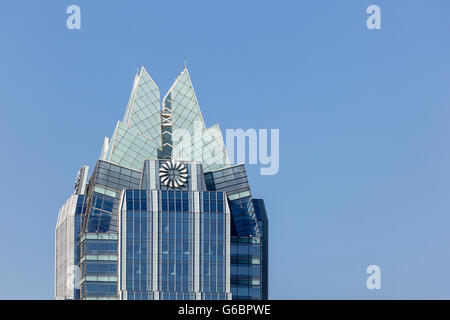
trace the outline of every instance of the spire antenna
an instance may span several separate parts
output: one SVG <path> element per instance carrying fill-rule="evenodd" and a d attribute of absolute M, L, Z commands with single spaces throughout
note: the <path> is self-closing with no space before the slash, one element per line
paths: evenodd
<path fill-rule="evenodd" d="M 187 69 L 187 59 L 185 55 L 184 64 L 184 68 Z"/>

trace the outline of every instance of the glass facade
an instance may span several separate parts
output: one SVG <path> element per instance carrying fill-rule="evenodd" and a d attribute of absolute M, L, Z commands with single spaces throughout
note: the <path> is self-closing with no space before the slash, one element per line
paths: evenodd
<path fill-rule="evenodd" d="M 264 201 L 260 199 L 256 200 L 252 199 L 244 164 L 214 171 L 205 174 L 205 180 L 207 185 L 210 190 L 216 190 L 226 193 L 231 213 L 231 287 L 233 299 L 238 300 L 255 300 L 268 299 L 268 222 L 265 208 Z"/>
<path fill-rule="evenodd" d="M 70 197 L 60 210 L 55 232 L 55 298 L 63 300 L 68 299 L 80 299 L 80 292 L 76 285 L 76 281 L 75 274 L 79 274 L 78 268 L 79 266 L 80 252 L 77 243 L 77 239 L 80 232 L 82 217 L 85 211 L 86 205 L 86 196 L 74 194 Z"/>
<path fill-rule="evenodd" d="M 139 188 L 141 172 L 114 164 L 99 160 L 89 181 L 89 185 L 87 189 L 87 206 L 78 243 L 80 250 L 80 267 L 81 281 L 80 295 L 81 299 L 118 299 L 117 286 L 117 268 L 118 260 L 117 251 L 118 229 L 118 209 L 122 190 L 126 188 Z"/>
<path fill-rule="evenodd" d="M 120 251 L 121 255 L 120 287 L 121 297 L 128 299 L 145 299 L 157 297 L 162 300 L 167 299 L 227 299 L 231 297 L 229 283 L 230 238 L 229 227 L 230 220 L 223 192 L 201 192 L 170 190 L 155 191 L 141 190 L 125 190 L 121 213 Z"/>
<path fill-rule="evenodd" d="M 136 76 L 129 102 L 123 120 L 119 121 L 111 138 L 106 138 L 98 161 L 89 180 L 87 167 L 83 167 L 78 173 L 73 194 L 60 210 L 55 233 L 55 299 L 109 300 L 126 299 L 135 300 L 166 299 L 268 299 L 268 220 L 263 200 L 252 198 L 244 165 L 230 166 L 218 124 L 206 129 L 187 68 L 181 73 L 161 103 L 159 89 L 143 67 Z M 172 133 L 182 129 L 194 138 L 190 140 L 181 139 Z"/>

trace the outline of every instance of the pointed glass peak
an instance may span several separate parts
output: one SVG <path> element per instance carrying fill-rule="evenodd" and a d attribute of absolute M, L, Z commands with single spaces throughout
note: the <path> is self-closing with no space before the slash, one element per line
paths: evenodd
<path fill-rule="evenodd" d="M 142 67 L 137 75 L 136 75 L 132 91 L 124 117 L 123 122 L 131 128 L 136 130 L 142 134 L 156 141 L 160 141 L 161 137 L 160 132 L 160 116 L 161 106 L 159 89 L 144 67 Z"/>
<path fill-rule="evenodd" d="M 130 122 L 131 114 L 132 114 L 134 105 L 139 88 L 144 86 L 149 87 L 154 90 L 158 92 L 158 99 L 160 99 L 159 94 L 159 88 L 150 76 L 143 65 L 136 75 L 134 81 L 132 90 L 127 106 L 123 119 L 123 122 L 127 124 Z M 140 89 L 142 95 L 143 88 Z"/>
<path fill-rule="evenodd" d="M 193 133 L 194 125 L 200 126 L 204 130 L 206 129 L 195 92 L 191 80 L 187 67 L 181 73 L 176 79 L 174 83 L 164 98 L 163 103 L 164 108 L 172 110 L 173 128 L 174 130 L 179 129 L 183 129 Z"/>
<path fill-rule="evenodd" d="M 145 68 L 146 67 L 141 67 L 139 75 L 142 80 L 147 83 L 147 82 L 151 82 L 153 87 L 157 88 L 159 91 L 159 89 L 156 84 L 150 76 Z"/>

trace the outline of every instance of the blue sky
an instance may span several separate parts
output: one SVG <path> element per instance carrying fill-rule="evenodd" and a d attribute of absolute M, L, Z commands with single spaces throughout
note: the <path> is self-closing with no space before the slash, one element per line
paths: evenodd
<path fill-rule="evenodd" d="M 253 196 L 264 197 L 270 221 L 270 299 L 372 299 L 417 298 L 450 299 L 450 196 L 450 79 L 449 2 L 445 0 L 247 1 L 40 1 L 0 0 L 0 105 L 2 117 L 0 166 L 3 170 L 0 186 L 1 201 L 0 248 L 0 299 L 53 299 L 54 231 L 58 210 L 71 193 L 76 172 L 83 164 L 94 166 L 104 138 L 111 135 L 116 121 L 123 116 L 137 66 L 144 65 L 164 94 L 182 69 L 185 57 L 207 126 L 218 122 L 222 128 L 280 128 L 280 172 L 273 176 L 260 176 L 258 166 L 247 165 Z M 381 7 L 382 30 L 369 31 L 366 27 L 366 8 L 373 3 Z M 66 29 L 66 8 L 72 4 L 80 5 L 82 13 L 82 30 Z M 381 290 L 367 290 L 365 269 L 373 263 L 381 267 Z"/>

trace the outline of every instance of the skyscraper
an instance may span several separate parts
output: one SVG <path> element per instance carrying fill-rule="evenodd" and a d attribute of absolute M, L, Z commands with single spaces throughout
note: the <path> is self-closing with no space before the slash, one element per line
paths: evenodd
<path fill-rule="evenodd" d="M 252 198 L 244 164 L 230 165 L 218 124 L 206 129 L 187 68 L 183 70 L 161 102 L 159 89 L 143 67 L 136 76 L 123 120 L 118 122 L 111 138 L 105 138 L 99 159 L 89 179 L 88 174 L 89 168 L 85 166 L 77 174 L 74 192 L 60 210 L 55 233 L 55 299 L 111 300 L 122 299 L 142 300 L 153 299 L 268 299 L 268 223 L 263 199 Z"/>

